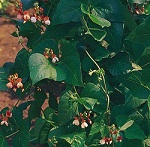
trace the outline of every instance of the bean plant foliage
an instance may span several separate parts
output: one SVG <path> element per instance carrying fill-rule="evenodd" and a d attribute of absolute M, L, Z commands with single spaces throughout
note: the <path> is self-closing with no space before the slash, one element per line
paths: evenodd
<path fill-rule="evenodd" d="M 0 69 L 0 91 L 12 90 L 19 98 L 16 104 L 12 107 L 6 107 L 0 111 L 0 147 L 7 147 L 11 144 L 12 147 L 27 147 L 36 144 L 52 147 L 97 147 L 102 146 L 107 147 L 146 147 L 150 146 L 150 15 L 150 2 L 146 0 L 58 0 L 23 0 L 19 1 L 14 1 L 14 6 L 16 13 L 16 19 L 13 20 L 16 26 L 16 30 L 12 30 L 12 35 L 18 38 L 18 41 L 22 46 L 15 59 L 14 63 L 8 62 L 3 65 Z M 24 115 L 24 110 L 28 111 L 28 116 Z M 23 40 L 27 37 L 27 43 Z"/>

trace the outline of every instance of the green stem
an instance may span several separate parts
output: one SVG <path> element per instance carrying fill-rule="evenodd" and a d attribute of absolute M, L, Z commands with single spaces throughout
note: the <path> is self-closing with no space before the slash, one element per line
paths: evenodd
<path fill-rule="evenodd" d="M 5 137 L 6 139 L 14 135 L 20 131 L 18 129 L 17 131 Z"/>
<path fill-rule="evenodd" d="M 101 75 L 102 77 L 102 79 L 104 86 L 105 87 L 101 86 L 101 87 L 104 92 L 106 95 L 107 102 L 106 113 L 110 111 L 110 98 L 108 94 L 106 83 L 105 78 L 103 73 Z M 85 48 L 84 46 L 83 48 L 90 59 L 91 59 L 98 69 L 99 71 L 101 69 L 97 63 L 96 62 L 91 56 Z"/>

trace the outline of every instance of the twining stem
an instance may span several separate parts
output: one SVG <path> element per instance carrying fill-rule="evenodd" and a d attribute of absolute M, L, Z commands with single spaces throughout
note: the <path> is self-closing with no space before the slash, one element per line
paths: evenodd
<path fill-rule="evenodd" d="M 110 98 L 108 94 L 106 83 L 105 78 L 103 73 L 101 73 L 102 79 L 104 86 L 105 87 L 101 86 L 101 87 L 104 92 L 106 95 L 107 101 L 107 105 L 106 112 L 109 112 L 110 110 Z M 86 47 L 83 47 L 85 51 L 88 56 L 93 62 L 97 67 L 99 71 L 100 70 L 102 69 L 100 67 L 96 62 L 91 56 L 85 48 Z"/>

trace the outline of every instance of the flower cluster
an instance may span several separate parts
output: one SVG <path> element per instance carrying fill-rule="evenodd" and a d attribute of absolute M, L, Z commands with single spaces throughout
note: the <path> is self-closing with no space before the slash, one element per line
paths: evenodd
<path fill-rule="evenodd" d="M 22 80 L 23 79 L 19 78 L 17 73 L 14 74 L 9 76 L 8 80 L 10 81 L 6 84 L 7 87 L 13 89 L 14 92 L 17 92 L 15 91 L 19 88 L 21 88 L 23 93 L 24 90 Z"/>
<path fill-rule="evenodd" d="M 82 127 L 83 129 L 89 126 L 88 125 L 88 124 L 92 124 L 92 122 L 90 118 L 90 113 L 84 112 L 85 113 L 80 113 L 79 116 L 75 116 L 74 118 L 73 125 L 79 126 L 80 125 L 81 125 L 81 129 Z"/>
<path fill-rule="evenodd" d="M 51 58 L 53 63 L 55 63 L 59 61 L 58 57 L 54 54 L 52 49 L 45 48 L 44 56 L 47 58 Z"/>
<path fill-rule="evenodd" d="M 39 22 L 41 22 L 46 25 L 50 25 L 50 18 L 48 16 L 44 16 L 44 9 L 38 6 L 38 4 L 35 4 L 34 10 L 34 14 L 33 12 L 31 15 L 29 10 L 27 11 L 28 10 L 23 11 L 22 4 L 21 2 L 16 1 L 15 6 L 15 11 L 18 13 L 17 18 L 19 19 L 23 19 L 24 22 L 30 21 L 34 23 Z"/>
<path fill-rule="evenodd" d="M 7 127 L 8 125 L 8 118 L 11 118 L 12 116 L 12 112 L 8 110 L 7 109 L 5 116 L 3 115 L 5 114 L 0 114 L 0 120 L 2 120 L 1 123 L 1 125 L 4 125 L 4 123 Z"/>
<path fill-rule="evenodd" d="M 109 137 L 106 137 L 106 136 L 101 139 L 100 142 L 101 145 L 108 144 L 112 144 L 112 142 L 116 143 L 117 142 L 122 142 L 122 137 L 119 132 L 116 128 L 117 127 L 113 124 L 110 128 Z"/>

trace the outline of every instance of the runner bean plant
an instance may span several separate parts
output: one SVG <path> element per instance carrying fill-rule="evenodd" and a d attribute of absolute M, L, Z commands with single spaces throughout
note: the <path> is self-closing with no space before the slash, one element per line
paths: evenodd
<path fill-rule="evenodd" d="M 19 98 L 16 104 L 12 107 L 6 107 L 0 111 L 0 147 L 9 147 L 11 142 L 11 147 L 27 147 L 36 144 L 40 144 L 44 146 L 55 147 L 144 147 L 150 146 L 150 15 L 150 2 L 146 0 L 66 0 L 23 0 L 19 1 L 14 1 L 14 9 L 16 12 L 16 17 L 13 21 L 16 26 L 16 30 L 12 30 L 12 35 L 17 38 L 22 47 L 18 53 L 14 62 L 7 62 L 0 69 L 0 91 L 12 90 Z M 25 109 L 29 115 L 24 115 Z"/>

